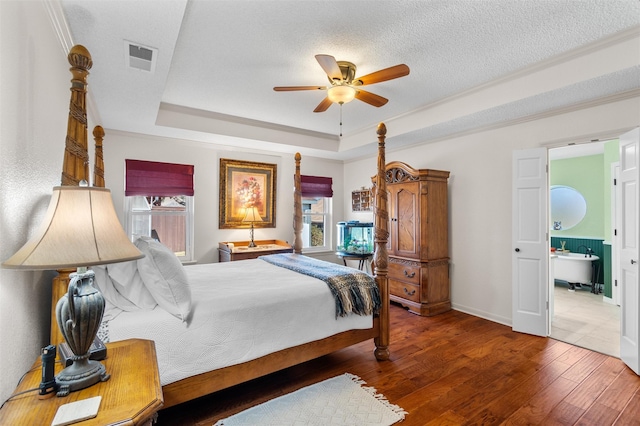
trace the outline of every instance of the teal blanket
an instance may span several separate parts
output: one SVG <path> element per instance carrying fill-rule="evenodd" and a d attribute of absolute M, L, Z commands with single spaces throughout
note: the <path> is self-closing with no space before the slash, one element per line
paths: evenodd
<path fill-rule="evenodd" d="M 345 316 L 351 313 L 362 315 L 371 315 L 378 312 L 381 303 L 379 290 L 372 276 L 355 269 L 293 253 L 260 256 L 259 258 L 272 264 L 292 270 L 325 281 L 329 287 L 336 301 L 336 317 Z"/>

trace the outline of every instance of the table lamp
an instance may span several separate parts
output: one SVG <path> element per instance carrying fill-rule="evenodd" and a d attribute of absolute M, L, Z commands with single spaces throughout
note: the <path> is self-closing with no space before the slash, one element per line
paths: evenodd
<path fill-rule="evenodd" d="M 130 241 L 119 222 L 113 205 L 110 189 L 84 186 L 59 186 L 53 188 L 53 193 L 45 218 L 34 236 L 10 258 L 3 263 L 2 267 L 33 270 L 77 268 L 77 272 L 72 273 L 67 294 L 60 298 L 56 307 L 57 322 L 64 338 L 73 353 L 72 364 L 62 370 L 55 378 L 58 396 L 65 396 L 72 392 L 109 379 L 104 365 L 98 361 L 89 359 L 89 350 L 101 324 L 105 306 L 105 301 L 100 291 L 92 285 L 95 278 L 94 272 L 86 267 L 139 259 L 144 256 Z"/>
<path fill-rule="evenodd" d="M 256 206 L 246 208 L 245 218 L 241 222 L 250 222 L 251 225 L 250 232 L 251 241 L 248 247 L 256 247 L 254 240 L 254 222 L 263 222 Z"/>

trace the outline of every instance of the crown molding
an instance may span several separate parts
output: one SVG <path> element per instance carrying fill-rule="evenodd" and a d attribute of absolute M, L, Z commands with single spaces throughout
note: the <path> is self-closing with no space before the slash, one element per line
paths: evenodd
<path fill-rule="evenodd" d="M 66 58 L 71 49 L 75 44 L 63 11 L 62 6 L 59 0 L 42 0 L 42 3 L 48 15 L 54 32 L 60 44 L 64 57 Z M 93 96 L 90 90 L 88 90 L 86 100 L 87 114 L 95 123 L 100 124 L 101 120 L 97 105 Z"/>

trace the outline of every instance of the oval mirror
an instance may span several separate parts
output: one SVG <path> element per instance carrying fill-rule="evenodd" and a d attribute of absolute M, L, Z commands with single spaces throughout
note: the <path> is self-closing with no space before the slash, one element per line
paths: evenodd
<path fill-rule="evenodd" d="M 551 224 L 551 230 L 567 230 L 577 225 L 585 217 L 587 208 L 586 201 L 582 194 L 574 188 L 567 186 L 559 185 L 555 185 L 550 188 Z"/>

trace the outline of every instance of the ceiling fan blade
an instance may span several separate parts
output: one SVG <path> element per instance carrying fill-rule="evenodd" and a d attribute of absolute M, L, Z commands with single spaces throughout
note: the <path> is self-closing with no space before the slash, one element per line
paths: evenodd
<path fill-rule="evenodd" d="M 388 99 L 378 95 L 363 90 L 357 89 L 356 93 L 355 98 L 376 107 L 380 107 L 384 105 L 388 102 Z"/>
<path fill-rule="evenodd" d="M 342 81 L 343 78 L 342 73 L 334 56 L 328 55 L 319 54 L 314 56 L 327 75 L 332 81 Z"/>
<path fill-rule="evenodd" d="M 400 64 L 395 66 L 384 69 L 355 79 L 353 84 L 358 85 L 362 85 L 373 84 L 394 79 L 408 75 L 411 72 L 408 66 L 404 64 Z"/>
<path fill-rule="evenodd" d="M 324 86 L 286 86 L 284 87 L 274 87 L 274 91 L 291 91 L 310 90 L 324 90 L 328 88 Z"/>
<path fill-rule="evenodd" d="M 332 103 L 332 101 L 330 101 L 328 97 L 325 97 L 321 103 L 317 106 L 313 112 L 322 112 L 326 111 L 331 105 Z"/>

